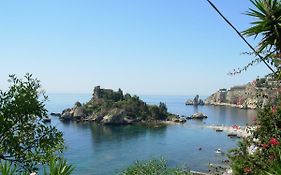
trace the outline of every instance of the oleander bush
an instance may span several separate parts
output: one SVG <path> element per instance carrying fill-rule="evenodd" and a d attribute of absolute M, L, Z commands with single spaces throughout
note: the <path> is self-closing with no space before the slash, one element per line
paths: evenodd
<path fill-rule="evenodd" d="M 239 143 L 238 148 L 231 151 L 229 156 L 231 161 L 231 165 L 234 175 L 248 174 L 251 175 L 274 175 L 281 174 L 281 147 L 280 143 L 281 139 L 281 98 L 280 96 L 275 99 L 271 99 L 268 105 L 262 108 L 258 109 L 258 113 L 255 124 L 252 130 L 252 135 L 244 139 Z M 258 43 L 255 55 L 259 54 L 263 56 L 263 60 L 259 59 L 258 61 L 266 63 L 273 67 L 272 71 L 276 81 L 281 81 L 281 36 L 280 38 L 281 30 L 281 0 L 250 0 L 254 8 L 249 8 L 246 14 L 256 21 L 251 22 L 251 27 L 241 33 L 248 37 L 253 37 L 259 40 Z M 263 81 L 258 83 L 263 84 Z"/>
<path fill-rule="evenodd" d="M 262 109 L 259 109 L 258 114 L 256 120 L 255 126 L 253 126 L 252 135 L 249 137 L 243 139 L 239 144 L 238 148 L 231 151 L 230 156 L 231 162 L 231 166 L 235 174 L 266 174 L 270 172 L 274 174 L 275 171 L 278 172 L 280 171 L 281 161 L 281 143 L 280 145 L 281 137 L 281 97 L 278 97 L 274 102 Z"/>

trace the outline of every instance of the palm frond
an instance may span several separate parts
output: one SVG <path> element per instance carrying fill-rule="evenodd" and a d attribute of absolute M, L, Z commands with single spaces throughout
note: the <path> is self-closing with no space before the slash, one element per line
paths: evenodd
<path fill-rule="evenodd" d="M 262 38 L 259 44 L 258 45 L 258 52 L 262 51 L 268 47 L 272 47 L 272 46 L 276 47 L 279 52 L 281 52 L 281 5 L 280 1 L 276 0 L 251 0 L 252 3 L 256 9 L 250 8 L 249 9 L 245 14 L 254 17 L 256 20 L 250 23 L 254 25 L 241 33 L 244 35 L 250 37 L 250 36 L 254 36 L 255 38 L 260 35 Z"/>

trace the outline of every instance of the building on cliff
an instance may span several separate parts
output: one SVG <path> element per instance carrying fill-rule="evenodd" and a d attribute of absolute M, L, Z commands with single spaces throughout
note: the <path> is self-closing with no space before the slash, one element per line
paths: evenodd
<path fill-rule="evenodd" d="M 252 82 L 244 85 L 236 86 L 230 88 L 229 90 L 225 89 L 220 89 L 205 100 L 205 104 L 214 105 L 226 105 L 243 108 L 250 108 L 254 109 L 258 106 L 265 106 L 270 100 L 274 100 L 274 99 L 279 93 L 278 89 L 279 89 L 281 85 L 280 81 L 276 81 L 272 76 L 267 76 L 269 77 L 262 78 L 258 78 Z"/>

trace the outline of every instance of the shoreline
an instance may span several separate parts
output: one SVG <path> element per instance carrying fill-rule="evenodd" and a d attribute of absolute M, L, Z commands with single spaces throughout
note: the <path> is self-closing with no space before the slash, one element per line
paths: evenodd
<path fill-rule="evenodd" d="M 245 107 L 242 105 L 233 104 L 229 103 L 207 103 L 204 105 L 209 106 L 226 106 L 235 108 L 246 109 L 256 110 L 258 108 L 255 106 L 249 106 Z"/>
<path fill-rule="evenodd" d="M 239 137 L 245 138 L 251 136 L 251 131 L 254 130 L 255 130 L 256 126 L 236 126 L 238 125 L 232 126 L 215 125 L 207 125 L 205 126 L 204 127 L 204 128 L 208 128 L 216 130 L 221 130 L 222 132 L 226 132 L 228 134 L 235 134 Z"/>
<path fill-rule="evenodd" d="M 87 119 L 79 120 L 63 120 L 59 118 L 62 122 L 66 121 L 78 123 L 93 123 L 103 125 L 117 125 L 121 126 L 132 125 L 141 125 L 155 127 L 155 128 L 163 126 L 176 125 L 181 125 L 185 123 L 187 122 L 185 121 L 181 121 L 183 122 L 178 121 L 168 120 L 157 120 L 145 121 L 141 121 L 130 123 L 114 123 L 108 124 L 94 121 L 94 120 Z M 55 117 L 57 116 L 52 116 Z"/>

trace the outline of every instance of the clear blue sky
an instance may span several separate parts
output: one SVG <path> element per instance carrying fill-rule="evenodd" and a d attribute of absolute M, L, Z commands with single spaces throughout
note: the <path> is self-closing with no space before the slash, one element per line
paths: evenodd
<path fill-rule="evenodd" d="M 246 83 L 259 75 L 263 76 L 269 72 L 262 64 L 253 67 L 243 74 L 233 77 L 226 74 L 234 68 L 242 67 L 251 61 L 253 57 L 239 54 L 249 49 L 204 0 L 54 0 L 42 1 L 34 0 L 15 0 L 0 2 L 0 59 L 1 63 L 0 76 L 0 88 L 6 88 L 9 73 L 22 76 L 27 72 L 31 73 L 41 81 L 44 89 L 48 92 L 81 93 L 91 93 L 94 86 L 99 85 L 106 88 L 120 88 L 129 93 L 138 94 L 187 95 L 198 94 L 207 95 L 220 88 L 228 88 L 233 85 Z M 212 0 L 219 8 L 237 27 L 241 31 L 249 27 L 250 18 L 242 14 L 252 4 L 247 0 Z M 253 39 L 249 39 L 250 43 L 254 43 Z"/>

